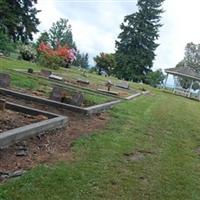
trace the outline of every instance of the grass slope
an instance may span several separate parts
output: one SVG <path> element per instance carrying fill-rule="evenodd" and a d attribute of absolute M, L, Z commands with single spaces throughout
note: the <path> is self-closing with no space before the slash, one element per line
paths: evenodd
<path fill-rule="evenodd" d="M 53 85 L 51 81 L 46 80 L 36 77 L 28 77 L 25 75 L 19 72 L 13 70 L 23 70 L 27 71 L 28 68 L 33 68 L 35 72 L 36 71 L 39 71 L 44 68 L 40 66 L 29 62 L 16 60 L 11 58 L 0 58 L 0 72 L 6 72 L 10 74 L 11 76 L 11 83 L 12 87 L 17 88 L 21 88 L 28 89 L 34 91 L 41 90 L 39 89 L 45 90 L 46 93 L 43 95 L 49 96 L 49 94 L 51 90 L 45 88 L 51 87 Z M 75 88 L 69 86 L 68 88 L 66 85 L 65 89 L 70 92 L 68 93 L 73 93 L 78 91 L 81 90 L 84 95 L 85 99 L 87 103 L 92 105 L 104 103 L 113 100 L 113 99 L 114 98 L 103 95 L 97 95 L 96 93 L 79 89 Z M 66 75 L 71 78 L 75 76 L 74 75 L 75 73 L 77 80 L 79 76 L 80 78 L 81 72 L 75 67 L 73 67 L 69 69 L 60 68 L 59 70 L 50 70 L 62 75 Z M 92 79 L 98 75 L 95 75 L 91 74 Z"/>
<path fill-rule="evenodd" d="M 143 96 L 133 101 L 123 103 L 116 107 L 111 112 L 112 120 L 106 128 L 93 135 L 80 139 L 74 143 L 73 150 L 76 160 L 72 162 L 63 162 L 51 167 L 45 166 L 37 167 L 19 179 L 12 180 L 0 186 L 0 200 L 20 200 L 24 199 L 35 200 L 61 200 L 82 199 L 86 200 L 97 199 L 107 199 L 144 200 L 148 199 L 155 200 L 177 200 L 200 199 L 200 156 L 194 151 L 200 144 L 200 128 L 199 124 L 200 108 L 200 103 L 183 98 L 159 92 L 155 92 L 154 96 Z M 140 160 L 128 160 L 125 155 L 139 150 L 149 152 L 153 152 Z"/>

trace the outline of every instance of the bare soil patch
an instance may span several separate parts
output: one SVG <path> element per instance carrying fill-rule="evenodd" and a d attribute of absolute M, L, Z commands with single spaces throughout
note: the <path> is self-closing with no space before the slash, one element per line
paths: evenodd
<path fill-rule="evenodd" d="M 10 148 L 0 150 L 0 172 L 14 171 L 21 170 L 25 170 L 30 169 L 42 163 L 49 164 L 62 160 L 72 160 L 73 158 L 70 152 L 70 148 L 73 142 L 79 137 L 93 133 L 96 130 L 104 128 L 109 120 L 109 115 L 105 113 L 99 115 L 95 115 L 91 117 L 87 117 L 83 115 L 69 111 L 70 110 L 57 109 L 53 107 L 16 98 L 17 99 L 7 96 L 3 96 L 8 101 L 35 108 L 67 116 L 69 117 L 69 125 L 65 128 L 47 132 L 43 135 L 36 137 L 34 137 L 9 147 Z M 17 152 L 19 151 L 19 146 L 26 148 L 26 155 L 22 156 L 17 156 Z"/>
<path fill-rule="evenodd" d="M 49 119 L 44 116 L 35 116 L 24 114 L 25 113 L 15 112 L 10 110 L 6 110 L 4 111 L 0 111 L 0 133 L 16 128 L 27 125 L 41 121 L 47 119 Z"/>
<path fill-rule="evenodd" d="M 145 150 L 136 150 L 136 151 L 129 153 L 124 153 L 124 157 L 125 156 L 127 161 L 140 161 L 145 159 L 146 157 L 151 155 L 154 154 L 153 152 Z"/>

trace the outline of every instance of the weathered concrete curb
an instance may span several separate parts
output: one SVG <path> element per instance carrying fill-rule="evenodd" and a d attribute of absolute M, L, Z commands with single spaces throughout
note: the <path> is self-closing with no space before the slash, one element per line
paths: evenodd
<path fill-rule="evenodd" d="M 146 91 L 141 93 L 144 95 L 146 95 L 152 93 L 150 91 Z"/>
<path fill-rule="evenodd" d="M 26 114 L 35 115 L 43 115 L 49 118 L 54 118 L 59 116 L 60 115 L 56 115 L 56 114 L 44 111 L 43 111 L 36 109 L 24 106 L 9 102 L 6 102 L 6 109 L 8 109 L 12 110 L 16 112 L 21 112 Z"/>
<path fill-rule="evenodd" d="M 116 104 L 118 104 L 122 101 L 120 100 L 118 100 L 114 101 L 102 104 L 89 107 L 83 109 L 86 110 L 87 114 L 92 115 L 90 114 L 98 113 L 102 112 L 111 108 Z"/>
<path fill-rule="evenodd" d="M 56 128 L 60 128 L 64 126 L 67 122 L 67 118 L 63 116 L 60 116 L 58 117 L 40 122 L 28 125 L 18 128 L 7 131 L 4 132 L 0 134 L 0 147 L 1 149 L 6 147 L 16 142 L 29 137 L 39 134 L 44 133 L 44 131 L 51 130 Z"/>
<path fill-rule="evenodd" d="M 55 101 L 43 98 L 30 95 L 26 94 L 25 94 L 11 90 L 3 88 L 0 88 L 0 93 L 4 94 L 5 95 L 9 95 L 21 98 L 27 100 L 43 104 L 56 107 L 56 108 L 60 108 L 67 109 L 72 111 L 79 112 L 82 114 L 87 114 L 85 110 L 83 108 L 76 106 L 68 104 L 62 103 Z"/>
<path fill-rule="evenodd" d="M 142 95 L 142 93 L 136 93 L 136 94 L 129 96 L 124 99 L 129 100 L 130 100 Z"/>
<path fill-rule="evenodd" d="M 85 108 L 80 107 L 68 104 L 62 103 L 56 101 L 50 100 L 43 98 L 33 96 L 21 93 L 7 89 L 3 88 L 0 88 L 0 93 L 5 95 L 9 95 L 22 98 L 23 99 L 31 101 L 36 102 L 47 105 L 56 107 L 57 108 L 61 108 L 65 109 L 82 114 L 88 115 L 101 112 L 111 108 L 112 106 L 121 102 L 121 100 L 117 100 L 110 102 L 93 106 Z"/>
<path fill-rule="evenodd" d="M 68 120 L 69 119 L 65 116 L 56 115 L 56 114 L 27 107 L 8 102 L 6 102 L 6 109 L 8 109 L 27 114 L 34 115 L 42 115 L 46 116 L 50 119 L 36 123 L 35 123 L 18 128 L 7 131 L 4 132 L 0 134 L 0 149 L 4 148 L 16 142 L 21 140 L 35 135 L 44 133 L 44 131 L 50 130 L 63 127 L 67 124 Z"/>

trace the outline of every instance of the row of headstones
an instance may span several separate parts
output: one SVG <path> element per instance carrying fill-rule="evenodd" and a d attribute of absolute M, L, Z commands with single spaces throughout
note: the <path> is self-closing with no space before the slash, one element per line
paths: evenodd
<path fill-rule="evenodd" d="M 83 104 L 84 98 L 83 94 L 81 92 L 77 92 L 71 97 L 66 97 L 67 91 L 59 87 L 54 87 L 51 93 L 50 99 L 51 98 L 53 100 L 65 103 L 74 104 L 72 105 L 81 106 Z M 0 87 L 6 88 L 10 87 L 11 79 L 10 75 L 5 73 L 0 73 Z"/>
<path fill-rule="evenodd" d="M 41 75 L 46 77 L 59 80 L 63 80 L 63 78 L 59 76 L 53 75 L 53 73 L 51 71 L 42 69 L 40 73 L 41 73 Z M 118 83 L 114 86 L 125 89 L 129 89 L 129 84 L 126 82 L 122 82 Z M 88 80 L 78 79 L 77 82 L 83 84 L 89 85 L 91 83 Z M 110 89 L 113 85 L 111 81 L 109 81 L 111 80 L 107 81 L 106 86 L 108 87 L 108 91 L 110 91 Z M 28 71 L 29 73 L 33 73 L 33 70 L 32 69 L 28 69 Z"/>
<path fill-rule="evenodd" d="M 84 97 L 81 91 L 77 92 L 71 96 L 70 94 L 68 97 L 68 91 L 67 91 L 60 87 L 54 87 L 51 93 L 51 94 L 50 98 L 55 101 L 58 101 L 64 103 L 71 104 L 76 106 L 80 106 L 82 105 L 84 101 Z"/>
<path fill-rule="evenodd" d="M 9 74 L 4 73 L 0 73 L 0 87 L 9 87 L 10 85 L 11 79 Z M 120 82 L 122 83 L 118 83 L 116 86 L 121 88 L 128 89 L 129 89 L 129 84 L 125 82 Z M 52 74 L 51 71 L 46 70 L 42 70 L 41 73 L 45 76 L 49 77 Z M 112 84 L 109 80 L 106 85 L 109 89 L 107 90 L 111 90 L 110 89 L 112 85 Z M 79 79 L 78 82 L 89 84 L 89 82 L 88 81 L 84 81 Z"/>

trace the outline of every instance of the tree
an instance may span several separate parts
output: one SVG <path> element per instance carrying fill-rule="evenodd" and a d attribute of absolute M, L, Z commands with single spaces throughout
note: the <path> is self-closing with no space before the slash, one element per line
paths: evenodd
<path fill-rule="evenodd" d="M 37 26 L 40 22 L 36 16 L 39 11 L 33 6 L 37 3 L 37 0 L 0 0 L 0 29 L 4 34 L 8 34 L 8 35 L 14 42 L 19 41 L 21 41 L 27 44 L 29 40 L 33 40 L 33 33 L 38 33 Z"/>
<path fill-rule="evenodd" d="M 11 41 L 7 35 L 0 31 L 0 52 L 4 53 L 5 55 L 9 55 L 10 53 L 10 52 L 14 51 L 14 46 L 15 46 L 12 41 Z"/>
<path fill-rule="evenodd" d="M 100 53 L 100 55 L 97 55 L 94 59 L 94 60 L 96 63 L 96 67 L 98 71 L 98 72 L 100 75 L 102 70 L 106 71 L 107 74 L 110 75 L 112 74 L 116 66 L 115 54 L 114 56 L 114 54 Z"/>
<path fill-rule="evenodd" d="M 123 78 L 127 80 L 140 81 L 145 81 L 145 77 L 148 72 L 150 72 L 153 65 L 153 61 L 155 58 L 155 54 L 154 52 L 158 46 L 156 42 L 159 36 L 158 31 L 161 26 L 160 20 L 161 16 L 160 16 L 163 11 L 161 7 L 164 0 L 138 0 L 137 7 L 138 5 L 138 12 L 132 14 L 125 17 L 124 22 L 121 26 L 122 31 L 117 38 L 119 39 L 116 43 L 117 50 L 116 55 L 117 66 L 115 72 L 118 78 Z"/>
<path fill-rule="evenodd" d="M 192 41 L 185 46 L 185 51 L 183 60 L 179 62 L 176 66 L 177 67 L 187 67 L 192 69 L 198 73 L 200 72 L 200 44 L 194 44 Z M 191 80 L 191 79 L 186 78 L 182 77 L 178 77 L 178 79 L 177 79 L 179 83 L 182 88 L 187 89 L 190 87 L 192 81 Z"/>
<path fill-rule="evenodd" d="M 148 73 L 146 77 L 146 82 L 150 85 L 154 87 L 158 87 L 157 86 L 162 84 L 165 78 L 165 76 L 162 71 L 163 70 L 159 69 L 155 71 L 153 71 Z"/>
<path fill-rule="evenodd" d="M 73 64 L 75 66 L 79 66 L 77 67 L 81 66 L 83 68 L 87 69 L 89 67 L 88 54 L 89 53 L 80 53 L 80 51 L 77 51 L 76 59 Z"/>
<path fill-rule="evenodd" d="M 76 46 L 74 41 L 73 40 L 71 25 L 67 22 L 70 22 L 66 19 L 61 18 L 60 20 L 53 24 L 49 31 L 49 37 L 50 43 L 53 48 L 56 48 L 58 44 L 62 45 L 62 46 L 67 44 L 70 47 L 68 48 L 72 48 L 76 49 Z"/>
<path fill-rule="evenodd" d="M 76 56 L 76 53 L 74 49 L 70 49 L 69 47 L 65 45 L 65 46 L 58 45 L 56 49 L 55 47 L 54 50 L 49 44 L 45 44 L 43 41 L 39 46 L 38 51 L 40 52 L 39 57 L 39 61 L 42 65 L 52 68 L 57 69 L 60 67 L 58 66 L 67 67 L 75 60 Z"/>
<path fill-rule="evenodd" d="M 186 45 L 185 50 L 184 59 L 176 65 L 176 67 L 183 66 L 190 67 L 198 71 L 200 71 L 200 44 L 195 44 L 191 42 Z"/>
<path fill-rule="evenodd" d="M 48 44 L 50 41 L 49 35 L 47 31 L 41 33 L 39 38 L 38 38 L 36 42 L 35 47 L 38 48 L 42 42 L 46 44 Z"/>

